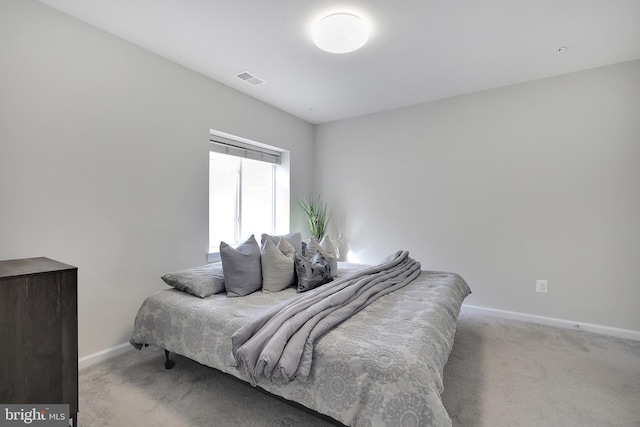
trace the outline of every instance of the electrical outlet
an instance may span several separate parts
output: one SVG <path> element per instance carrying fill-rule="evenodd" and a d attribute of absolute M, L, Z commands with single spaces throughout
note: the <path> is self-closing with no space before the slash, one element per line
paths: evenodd
<path fill-rule="evenodd" d="M 548 289 L 548 281 L 546 280 L 542 280 L 538 279 L 537 281 L 536 279 L 536 292 L 541 293 L 547 293 Z"/>

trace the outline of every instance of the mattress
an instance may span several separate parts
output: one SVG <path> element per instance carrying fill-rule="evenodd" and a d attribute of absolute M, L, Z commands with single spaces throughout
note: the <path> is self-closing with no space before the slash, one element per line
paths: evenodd
<path fill-rule="evenodd" d="M 451 420 L 441 400 L 443 388 L 443 371 L 451 350 L 461 303 L 471 291 L 465 281 L 455 273 L 422 271 L 418 278 L 403 288 L 382 297 L 348 319 L 319 339 L 314 348 L 310 376 L 304 380 L 261 382 L 258 386 L 273 394 L 298 403 L 347 425 L 360 426 L 451 426 Z M 242 373 L 230 365 L 231 335 L 254 316 L 267 308 L 296 295 L 294 288 L 275 293 L 257 292 L 244 297 L 230 298 L 221 293 L 202 299 L 174 289 L 159 291 L 144 301 L 136 317 L 131 343 L 138 348 L 145 344 L 154 345 L 197 361 L 246 381 Z M 340 262 L 339 275 L 346 275 L 364 266 Z"/>

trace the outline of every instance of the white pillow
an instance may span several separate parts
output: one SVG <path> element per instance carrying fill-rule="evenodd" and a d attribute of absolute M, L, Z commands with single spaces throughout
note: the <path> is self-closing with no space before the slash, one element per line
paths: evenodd
<path fill-rule="evenodd" d="M 325 235 L 319 244 L 320 246 L 320 251 L 325 258 L 329 264 L 331 269 L 331 276 L 336 277 L 338 273 L 337 255 L 337 251 L 335 247 L 328 236 L 329 235 Z"/>
<path fill-rule="evenodd" d="M 305 250 L 303 256 L 307 258 L 308 259 L 312 259 L 316 252 L 320 249 L 320 245 L 316 238 L 312 236 L 305 242 L 306 244 Z"/>
<path fill-rule="evenodd" d="M 271 239 L 265 239 L 261 251 L 262 273 L 262 288 L 263 292 L 277 292 L 281 291 L 295 283 L 295 271 L 294 267 L 295 257 L 295 248 L 284 238 L 280 238 L 277 247 Z"/>
<path fill-rule="evenodd" d="M 293 247 L 299 255 L 302 255 L 302 237 L 300 232 L 295 232 L 285 235 L 274 235 L 262 234 L 261 245 L 264 245 L 266 239 L 272 239 L 273 243 L 277 245 L 280 239 L 283 238 L 287 240 Z"/>

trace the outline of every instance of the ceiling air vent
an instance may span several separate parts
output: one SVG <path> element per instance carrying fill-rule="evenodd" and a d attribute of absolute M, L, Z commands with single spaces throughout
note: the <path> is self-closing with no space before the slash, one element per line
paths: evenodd
<path fill-rule="evenodd" d="M 265 83 L 264 81 L 246 71 L 243 71 L 243 72 L 236 74 L 236 77 L 253 86 L 258 86 Z"/>

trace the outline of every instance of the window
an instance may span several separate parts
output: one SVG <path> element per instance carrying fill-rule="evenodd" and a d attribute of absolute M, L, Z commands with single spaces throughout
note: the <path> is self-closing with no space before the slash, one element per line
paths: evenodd
<path fill-rule="evenodd" d="M 256 143 L 250 143 L 240 138 L 218 132 L 212 133 L 209 157 L 209 240 L 210 252 L 217 252 L 221 240 L 231 245 L 241 243 L 253 233 L 259 242 L 262 233 L 274 234 L 288 232 L 289 210 L 288 156 L 284 153 Z"/>
<path fill-rule="evenodd" d="M 273 234 L 275 226 L 274 204 L 274 171 L 275 165 L 250 159 L 245 159 L 211 151 L 210 156 L 210 195 L 209 199 L 210 225 L 210 245 L 214 246 L 224 241 L 230 244 L 240 243 L 253 234 L 258 236 L 262 233 Z"/>

